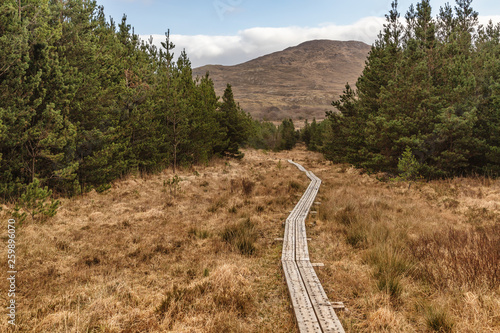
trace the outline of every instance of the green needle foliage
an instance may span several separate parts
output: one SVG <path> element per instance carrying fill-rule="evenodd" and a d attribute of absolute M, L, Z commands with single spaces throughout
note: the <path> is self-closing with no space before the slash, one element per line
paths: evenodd
<path fill-rule="evenodd" d="M 398 170 L 400 175 L 399 178 L 406 181 L 415 180 L 419 178 L 419 171 L 421 167 L 419 163 L 413 154 L 410 147 L 407 147 L 399 160 L 398 165 Z"/>
<path fill-rule="evenodd" d="M 46 186 L 42 188 L 38 179 L 35 178 L 33 182 L 27 186 L 25 193 L 22 194 L 18 200 L 13 212 L 13 216 L 18 219 L 19 222 L 24 222 L 28 213 L 31 217 L 33 221 L 42 221 L 46 218 L 55 216 L 61 201 L 52 199 L 48 202 L 52 195 L 52 191 Z"/>
<path fill-rule="evenodd" d="M 220 103 L 209 75 L 193 79 L 190 61 L 184 51 L 174 60 L 174 47 L 168 31 L 160 48 L 156 47 L 151 39 L 144 41 L 136 35 L 124 16 L 118 24 L 112 19 L 107 21 L 102 7 L 94 0 L 49 1 L 45 0 L 4 0 L 0 6 L 0 196 L 4 201 L 19 198 L 29 184 L 38 182 L 62 195 L 69 196 L 94 189 L 102 191 L 110 187 L 112 181 L 130 172 L 154 172 L 169 167 L 175 168 L 206 162 L 215 155 L 241 157 L 239 148 L 247 139 L 253 127 L 252 119 L 235 103 L 229 86 Z"/>
<path fill-rule="evenodd" d="M 396 0 L 387 16 L 384 27 L 369 54 L 364 71 L 354 87 L 347 84 L 343 95 L 332 104 L 340 111 L 327 113 L 330 130 L 328 134 L 324 134 L 321 151 L 330 159 L 336 162 L 347 162 L 371 171 L 385 171 L 395 174 L 401 173 L 403 177 L 414 178 L 414 167 L 418 166 L 419 173 L 426 178 L 439 178 L 467 174 L 479 174 L 498 175 L 500 171 L 500 93 L 500 25 L 478 25 L 478 13 L 472 9 L 472 0 L 457 0 L 454 9 L 447 3 L 434 18 L 429 0 L 423 0 L 408 10 L 404 18 L 406 22 L 402 24 Z M 310 133 L 305 137 L 311 141 Z"/>

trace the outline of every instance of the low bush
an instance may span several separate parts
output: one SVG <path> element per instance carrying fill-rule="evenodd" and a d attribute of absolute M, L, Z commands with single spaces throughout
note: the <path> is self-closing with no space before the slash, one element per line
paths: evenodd
<path fill-rule="evenodd" d="M 38 179 L 35 178 L 27 187 L 25 192 L 20 197 L 17 202 L 15 207 L 12 212 L 13 217 L 19 220 L 19 222 L 23 222 L 28 214 L 30 215 L 33 221 L 44 221 L 46 218 L 55 216 L 58 208 L 60 204 L 59 200 L 50 199 L 52 195 L 52 190 L 49 190 L 47 186 L 42 188 Z"/>

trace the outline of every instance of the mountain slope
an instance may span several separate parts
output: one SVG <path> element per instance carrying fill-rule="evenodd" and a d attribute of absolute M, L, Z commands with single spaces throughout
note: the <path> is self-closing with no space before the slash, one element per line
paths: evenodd
<path fill-rule="evenodd" d="M 320 119 L 324 117 L 326 110 L 334 110 L 330 103 L 341 94 L 346 82 L 353 85 L 361 73 L 370 48 L 367 44 L 355 41 L 348 41 L 314 40 L 234 66 L 209 65 L 193 69 L 193 76 L 203 76 L 208 71 L 214 82 L 217 93 L 221 96 L 227 82 L 232 85 L 235 98 L 240 104 L 244 110 L 250 112 L 254 117 L 272 120 L 280 120 L 285 117 L 290 117 L 294 119 L 315 117 Z"/>

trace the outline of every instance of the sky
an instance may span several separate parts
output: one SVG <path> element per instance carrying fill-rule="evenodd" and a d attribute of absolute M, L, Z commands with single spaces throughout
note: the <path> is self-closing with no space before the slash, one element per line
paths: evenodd
<path fill-rule="evenodd" d="M 194 68 L 208 64 L 234 65 L 314 39 L 357 40 L 370 44 L 374 42 L 385 20 L 384 15 L 388 13 L 391 7 L 391 0 L 359 0 L 355 1 L 321 0 L 157 0 L 97 0 L 98 4 L 104 6 L 105 14 L 119 22 L 125 13 L 127 17 L 127 22 L 133 26 L 135 33 L 146 41 L 151 35 L 158 46 L 165 40 L 164 34 L 169 28 L 171 40 L 175 45 L 174 54 L 178 55 L 184 48 Z M 495 23 L 500 22 L 500 0 L 474 0 L 471 5 L 479 13 L 481 22 L 486 24 L 491 18 Z M 448 2 L 454 7 L 456 1 L 430 0 L 434 17 L 439 12 L 439 8 Z M 402 18 L 412 3 L 415 4 L 419 1 L 399 0 L 398 7 Z"/>

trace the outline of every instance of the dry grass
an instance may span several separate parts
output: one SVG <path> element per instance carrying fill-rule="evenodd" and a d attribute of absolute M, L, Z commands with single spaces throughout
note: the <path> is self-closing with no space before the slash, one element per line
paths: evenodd
<path fill-rule="evenodd" d="M 80 197 L 64 200 L 57 216 L 43 224 L 26 223 L 18 231 L 18 295 L 17 332 L 289 332 L 295 329 L 294 317 L 289 307 L 288 296 L 280 267 L 281 245 L 273 239 L 283 236 L 282 222 L 293 207 L 300 189 L 289 189 L 288 182 L 292 180 L 304 188 L 308 179 L 285 161 L 278 166 L 280 156 L 249 151 L 243 161 L 227 160 L 212 161 L 211 165 L 184 170 L 179 173 L 181 180 L 175 189 L 169 184 L 174 177 L 169 170 L 157 175 L 131 176 L 116 182 L 108 192 L 103 194 L 92 192 Z M 6 284 L 0 284 L 0 302 L 6 303 Z M 2 247 L 1 267 L 6 267 L 5 247 Z M 7 331 L 7 320 L 1 320 L 0 331 Z M 6 221 L 8 217 L 4 209 L 0 218 Z"/>
<path fill-rule="evenodd" d="M 338 314 L 347 332 L 500 332 L 499 245 L 500 182 L 487 179 L 460 179 L 412 185 L 381 182 L 348 166 L 334 165 L 300 148 L 291 152 L 269 153 L 247 150 L 242 161 L 226 160 L 214 161 L 207 166 L 181 170 L 177 189 L 167 185 L 174 178 L 170 171 L 148 176 L 131 176 L 116 182 L 106 194 L 93 192 L 77 198 L 63 200 L 58 215 L 44 224 L 25 223 L 17 232 L 18 294 L 17 332 L 295 332 L 296 328 L 280 266 L 281 244 L 273 240 L 283 235 L 283 222 L 309 182 L 304 175 L 285 161 L 290 158 L 310 169 L 323 180 L 318 199 L 317 213 L 306 220 L 311 260 L 326 263 L 317 272 L 331 301 L 344 301 L 348 310 Z M 6 284 L 0 284 L 0 302 L 6 303 Z M 0 266 L 7 266 L 4 246 L 0 255 Z M 7 331 L 7 320 L 0 322 L 0 331 Z M 9 217 L 3 209 L 0 218 L 5 221 Z"/>
<path fill-rule="evenodd" d="M 325 262 L 325 267 L 317 272 L 332 301 L 344 301 L 349 311 L 338 313 L 347 332 L 500 332 L 500 243 L 497 200 L 500 194 L 500 182 L 488 179 L 458 179 L 417 184 L 408 189 L 408 184 L 377 181 L 377 176 L 362 174 L 349 166 L 331 165 L 320 160 L 303 163 L 323 180 L 318 218 L 310 220 L 308 234 L 312 236 L 311 249 L 313 260 Z"/>

